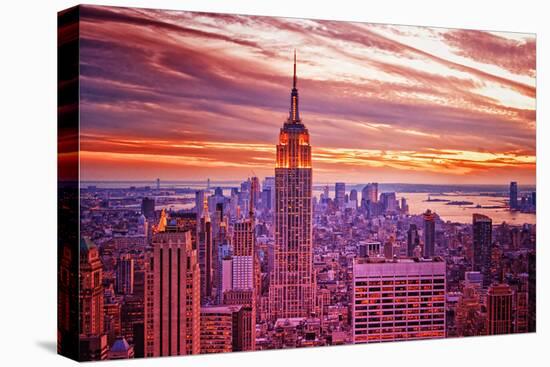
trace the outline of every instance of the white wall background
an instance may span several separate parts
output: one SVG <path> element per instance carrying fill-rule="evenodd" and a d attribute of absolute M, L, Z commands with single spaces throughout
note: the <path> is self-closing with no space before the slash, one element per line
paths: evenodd
<path fill-rule="evenodd" d="M 0 28 L 0 85 L 1 91 L 0 114 L 0 234 L 0 364 L 5 366 L 18 365 L 69 365 L 71 361 L 55 355 L 56 324 L 56 12 L 77 3 L 59 0 L 37 1 L 10 0 L 2 3 Z M 449 366 L 480 365 L 503 366 L 540 365 L 543 356 L 548 355 L 549 317 L 549 261 L 548 200 L 549 145 L 548 109 L 549 97 L 550 35 L 547 1 L 485 1 L 479 0 L 441 1 L 401 0 L 355 1 L 341 0 L 328 2 L 288 0 L 265 1 L 239 0 L 226 1 L 210 0 L 169 1 L 165 0 L 99 1 L 87 0 L 86 3 L 250 14 L 317 18 L 508 31 L 537 32 L 538 116 L 538 223 L 538 334 L 415 342 L 278 351 L 115 362 L 118 366 L 272 366 L 327 366 L 366 365 Z"/>

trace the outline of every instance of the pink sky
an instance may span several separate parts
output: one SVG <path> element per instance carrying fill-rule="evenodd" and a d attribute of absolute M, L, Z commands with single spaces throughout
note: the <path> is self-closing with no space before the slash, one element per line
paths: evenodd
<path fill-rule="evenodd" d="M 81 180 L 151 180 L 158 177 L 164 180 L 240 180 L 254 173 L 260 177 L 273 175 L 278 132 L 288 113 L 293 50 L 298 53 L 298 82 L 301 116 L 311 135 L 315 181 L 443 183 L 506 183 L 512 179 L 525 184 L 535 184 L 535 36 L 530 34 L 503 33 L 389 25 L 119 8 L 84 6 L 81 13 Z"/>

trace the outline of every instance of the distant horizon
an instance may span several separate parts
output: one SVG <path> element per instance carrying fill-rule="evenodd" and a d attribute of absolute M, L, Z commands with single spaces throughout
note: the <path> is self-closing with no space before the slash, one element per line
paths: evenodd
<path fill-rule="evenodd" d="M 338 182 L 343 182 L 347 185 L 365 185 L 369 183 L 376 183 L 380 185 L 394 185 L 417 186 L 459 186 L 470 187 L 497 186 L 508 187 L 511 181 L 506 183 L 482 183 L 478 184 L 472 183 L 460 183 L 456 184 L 448 183 L 425 183 L 403 182 L 390 182 L 372 181 L 352 182 L 341 180 L 332 182 L 324 181 L 313 181 L 313 185 L 332 185 Z M 153 187 L 156 183 L 156 179 L 151 180 L 145 179 L 134 180 L 121 179 L 117 180 L 84 180 L 78 181 L 83 184 L 96 183 L 150 183 Z M 160 184 L 167 183 L 180 183 L 207 184 L 207 179 L 202 180 L 180 179 L 177 180 L 169 179 L 164 180 L 160 178 Z M 241 179 L 223 180 L 210 179 L 211 185 L 218 183 L 238 183 L 246 181 L 246 179 L 253 176 L 248 176 Z M 524 187 L 536 187 L 536 184 L 517 182 L 519 188 Z M 273 176 L 256 176 L 263 180 L 267 177 L 275 177 Z"/>

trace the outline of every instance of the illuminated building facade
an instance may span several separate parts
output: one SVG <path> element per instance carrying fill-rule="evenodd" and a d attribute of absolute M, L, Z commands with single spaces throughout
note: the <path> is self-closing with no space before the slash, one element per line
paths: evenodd
<path fill-rule="evenodd" d="M 80 311 L 79 315 L 80 325 L 80 356 L 81 360 L 100 360 L 107 358 L 107 336 L 104 332 L 104 295 L 102 263 L 99 256 L 99 252 L 94 242 L 87 238 L 82 238 L 80 242 L 80 266 L 79 281 Z"/>
<path fill-rule="evenodd" d="M 296 58 L 295 56 L 293 85 L 291 96 L 291 105 L 288 118 L 280 132 L 275 169 L 275 227 L 274 270 L 271 276 L 269 292 L 271 319 L 298 317 L 308 317 L 313 308 L 312 249 L 312 181 L 311 148 L 309 140 L 309 132 L 300 119 L 298 104 L 298 91 L 296 87 Z"/>
<path fill-rule="evenodd" d="M 352 309 L 353 343 L 365 343 L 421 339 L 442 338 L 446 335 L 445 303 L 446 291 L 446 270 L 445 261 L 436 257 L 429 260 L 401 259 L 390 261 L 382 259 L 357 259 L 353 266 L 353 298 Z"/>
<path fill-rule="evenodd" d="M 200 333 L 201 343 L 200 354 L 220 353 L 243 350 L 243 343 L 244 335 L 242 331 L 246 329 L 243 325 L 243 314 L 241 305 L 234 305 L 230 306 L 209 306 L 201 308 L 201 328 Z"/>
<path fill-rule="evenodd" d="M 241 315 L 238 321 L 234 326 L 238 329 L 233 332 L 237 332 L 239 336 L 238 350 L 247 351 L 255 350 L 256 334 L 256 304 L 255 291 L 252 289 L 234 289 L 224 292 L 223 304 L 226 305 L 240 306 Z"/>
<path fill-rule="evenodd" d="M 104 305 L 103 296 L 104 288 L 102 283 L 103 277 L 102 265 L 96 245 L 90 239 L 82 239 L 80 247 L 80 302 L 82 306 L 80 314 L 80 333 L 86 335 L 98 335 L 103 333 L 104 329 Z"/>
<path fill-rule="evenodd" d="M 255 239 L 253 218 L 237 222 L 234 226 L 233 239 L 233 263 L 232 288 L 239 289 L 254 289 L 254 243 Z"/>
<path fill-rule="evenodd" d="M 201 216 L 198 235 L 198 257 L 200 269 L 201 304 L 205 304 L 212 296 L 212 290 L 214 273 L 213 252 L 212 229 L 212 225 L 209 213 L 207 196 L 204 196 L 203 201 L 202 218 Z"/>
<path fill-rule="evenodd" d="M 489 288 L 487 296 L 487 332 L 489 335 L 504 334 L 508 334 L 512 332 L 512 305 L 513 293 L 511 287 L 506 284 L 494 284 Z"/>
<path fill-rule="evenodd" d="M 197 260 L 197 251 L 192 249 L 191 235 L 190 231 L 175 231 L 173 232 L 158 232 L 153 235 L 153 255 L 151 259 L 150 271 L 152 275 L 146 286 L 145 318 L 146 332 L 146 356 L 163 356 L 193 354 L 200 353 L 200 272 Z M 153 290 L 147 290 L 150 286 Z"/>

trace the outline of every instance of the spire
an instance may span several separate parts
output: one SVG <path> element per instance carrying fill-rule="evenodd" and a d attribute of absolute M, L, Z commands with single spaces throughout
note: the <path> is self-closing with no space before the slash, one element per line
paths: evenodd
<path fill-rule="evenodd" d="M 294 49 L 294 66 L 293 83 L 293 89 L 296 89 L 297 80 L 296 71 L 296 49 Z"/>
<path fill-rule="evenodd" d="M 291 93 L 291 104 L 289 114 L 288 123 L 299 123 L 301 122 L 299 114 L 298 101 L 298 91 L 296 87 L 297 83 L 296 64 L 296 50 L 294 50 L 294 64 L 293 83 L 293 87 Z"/>

